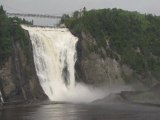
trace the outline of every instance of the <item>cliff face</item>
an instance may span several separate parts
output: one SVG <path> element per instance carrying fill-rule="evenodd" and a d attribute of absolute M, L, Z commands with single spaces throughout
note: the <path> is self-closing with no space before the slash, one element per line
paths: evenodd
<path fill-rule="evenodd" d="M 93 44 L 96 45 L 96 43 L 93 37 L 88 33 L 81 32 L 81 38 L 78 43 L 77 48 L 78 59 L 76 64 L 77 78 L 79 80 L 84 81 L 87 83 L 96 85 L 106 83 L 107 85 L 116 84 L 123 84 L 123 81 L 121 77 L 120 65 L 116 62 L 118 61 L 112 60 L 113 59 L 107 57 L 106 59 L 101 58 L 101 57 L 98 53 L 92 52 L 90 52 L 89 47 L 90 46 Z"/>
<path fill-rule="evenodd" d="M 159 25 L 160 21 L 160 17 L 151 15 L 141 14 L 137 12 L 132 12 L 114 8 L 115 9 L 107 9 L 84 11 L 83 15 L 80 17 L 73 16 L 76 12 L 70 17 L 64 16 L 64 22 L 67 27 L 72 31 L 72 33 L 80 38 L 80 40 L 77 48 L 78 52 L 78 61 L 76 65 L 77 76 L 77 80 L 83 80 L 88 83 L 94 84 L 94 85 L 106 83 L 108 85 L 123 84 L 132 86 L 137 89 L 145 87 L 150 88 L 160 82 L 160 58 L 159 54 L 160 50 L 160 38 L 159 34 L 160 29 Z"/>
<path fill-rule="evenodd" d="M 105 98 L 95 101 L 95 103 L 109 103 L 124 102 L 135 103 L 160 104 L 160 96 L 159 91 L 160 85 L 156 79 L 155 80 L 153 76 L 145 76 L 145 74 L 139 74 L 134 70 L 132 68 L 125 64 L 123 64 L 119 61 L 113 58 L 108 56 L 103 49 L 103 48 L 96 43 L 94 38 L 92 37 L 90 33 L 86 32 L 81 32 L 80 34 L 76 34 L 79 38 L 79 40 L 77 46 L 77 54 L 78 58 L 75 66 L 76 72 L 76 80 L 80 82 L 84 82 L 91 85 L 96 86 L 105 87 L 120 92 L 117 94 L 111 94 Z M 91 51 L 91 46 L 95 46 L 96 50 L 95 52 Z M 103 51 L 103 58 L 99 51 Z M 121 57 L 120 54 L 119 57 Z"/>
<path fill-rule="evenodd" d="M 47 97 L 44 93 L 39 83 L 38 78 L 36 74 L 33 58 L 32 51 L 32 47 L 31 42 L 29 38 L 29 35 L 27 31 L 23 31 L 25 32 L 24 35 L 25 40 L 14 40 L 14 36 L 11 38 L 13 42 L 12 43 L 12 53 L 11 55 L 6 62 L 4 63 L 0 69 L 0 89 L 2 93 L 3 98 L 5 102 L 21 101 L 32 100 L 43 100 L 47 99 Z M 27 50 L 25 49 L 23 48 L 27 48 Z"/>
<path fill-rule="evenodd" d="M 128 66 L 124 64 L 121 64 L 120 62 L 113 58 L 109 57 L 106 55 L 103 58 L 101 55 L 98 51 L 102 51 L 104 53 L 103 54 L 107 54 L 96 42 L 96 41 L 91 35 L 91 34 L 85 32 L 81 32 L 78 36 L 79 37 L 79 41 L 77 45 L 77 51 L 78 59 L 75 66 L 76 72 L 76 79 L 77 81 L 81 81 L 86 83 L 91 84 L 95 86 L 102 86 L 102 85 L 110 87 L 123 86 L 128 85 L 134 89 L 143 89 L 145 88 L 145 84 L 142 82 L 146 80 L 146 77 L 145 79 L 141 76 L 137 74 L 136 73 L 135 71 Z M 95 50 L 98 52 L 94 52 L 90 50 L 91 46 L 94 46 L 99 49 Z"/>

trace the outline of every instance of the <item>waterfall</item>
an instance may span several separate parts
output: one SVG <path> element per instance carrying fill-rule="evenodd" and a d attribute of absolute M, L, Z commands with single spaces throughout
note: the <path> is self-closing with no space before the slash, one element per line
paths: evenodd
<path fill-rule="evenodd" d="M 40 83 L 44 91 L 51 101 L 88 101 L 86 102 L 91 101 L 101 97 L 103 96 L 99 94 L 99 91 L 93 92 L 95 91 L 93 91 L 88 87 L 82 84 L 78 83 L 75 82 L 75 73 L 74 66 L 77 58 L 76 55 L 76 46 L 78 39 L 77 37 L 73 36 L 67 28 L 46 28 L 34 27 L 22 26 L 22 28 L 29 31 L 29 33 L 33 48 L 34 60 L 35 65 L 37 74 L 39 78 Z M 96 96 L 92 94 L 94 93 L 98 92 Z"/>
<path fill-rule="evenodd" d="M 0 100 L 3 104 L 4 103 L 4 99 L 3 98 L 1 90 L 0 93 Z"/>

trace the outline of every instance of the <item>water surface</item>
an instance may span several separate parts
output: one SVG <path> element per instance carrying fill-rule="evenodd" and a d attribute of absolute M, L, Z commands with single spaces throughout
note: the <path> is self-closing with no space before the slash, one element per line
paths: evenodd
<path fill-rule="evenodd" d="M 145 106 L 139 105 L 119 104 L 98 105 L 89 104 L 51 104 L 47 105 L 41 105 L 35 106 L 21 107 L 9 108 L 1 110 L 0 111 L 0 120 L 160 120 L 160 108 L 158 107 Z"/>

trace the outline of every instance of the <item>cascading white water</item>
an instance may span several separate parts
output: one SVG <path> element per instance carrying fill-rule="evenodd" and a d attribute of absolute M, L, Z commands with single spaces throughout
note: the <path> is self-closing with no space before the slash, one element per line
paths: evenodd
<path fill-rule="evenodd" d="M 39 77 L 40 83 L 45 93 L 46 93 L 50 100 L 55 101 L 61 101 L 82 102 L 89 102 L 96 99 L 101 98 L 103 95 L 99 93 L 101 92 L 99 91 L 92 91 L 87 87 L 84 85 L 77 83 L 75 83 L 75 79 L 74 72 L 75 72 L 74 67 L 76 60 L 76 44 L 78 40 L 78 38 L 74 37 L 69 31 L 68 29 L 64 28 L 49 28 L 31 27 L 23 26 L 21 27 L 29 31 L 31 41 L 32 41 L 33 50 L 34 58 L 35 65 L 38 77 Z"/>
<path fill-rule="evenodd" d="M 1 90 L 0 93 L 0 99 L 2 103 L 4 103 L 4 99 L 3 98 Z"/>

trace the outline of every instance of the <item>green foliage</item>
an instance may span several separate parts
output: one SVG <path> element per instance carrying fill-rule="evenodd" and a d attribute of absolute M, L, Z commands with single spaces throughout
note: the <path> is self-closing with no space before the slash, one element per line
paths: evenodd
<path fill-rule="evenodd" d="M 7 57 L 11 54 L 11 42 L 9 37 L 10 35 L 10 30 L 8 26 L 8 25 L 12 24 L 11 23 L 10 19 L 8 19 L 5 13 L 5 10 L 4 12 L 2 5 L 0 8 L 0 64 L 4 61 L 5 61 Z M 4 27 L 5 26 L 7 27 Z"/>
<path fill-rule="evenodd" d="M 65 20 L 69 19 L 69 15 L 65 14 L 64 14 L 61 19 L 60 24 L 65 22 Z"/>
<path fill-rule="evenodd" d="M 2 6 L 0 6 L 0 66 L 4 64 L 3 63 L 7 60 L 10 55 L 11 57 L 11 55 L 13 51 L 13 42 L 17 41 L 24 42 L 23 39 L 24 41 L 24 36 L 25 36 L 23 31 L 20 26 L 20 24 L 33 24 L 29 22 L 24 20 L 23 18 L 23 20 L 16 17 L 15 18 L 11 18 L 7 17 L 6 12 L 4 11 Z"/>
<path fill-rule="evenodd" d="M 81 33 L 81 31 L 86 31 L 90 33 L 95 39 L 97 44 L 98 44 L 97 48 L 89 46 L 91 47 L 89 49 L 98 51 L 97 50 L 102 47 L 106 50 L 106 54 L 111 57 L 119 58 L 115 56 L 119 54 L 120 58 L 116 60 L 120 60 L 121 64 L 127 64 L 136 71 L 141 74 L 146 72 L 147 71 L 151 71 L 152 74 L 157 75 L 160 73 L 160 17 L 151 15 L 140 14 L 137 12 L 132 12 L 126 11 L 119 9 L 114 9 L 107 9 L 97 10 L 85 11 L 84 15 L 78 18 L 73 16 L 68 19 L 64 20 L 64 22 L 69 29 L 76 35 Z M 106 40 L 110 41 L 109 42 L 109 48 L 107 47 Z"/>

